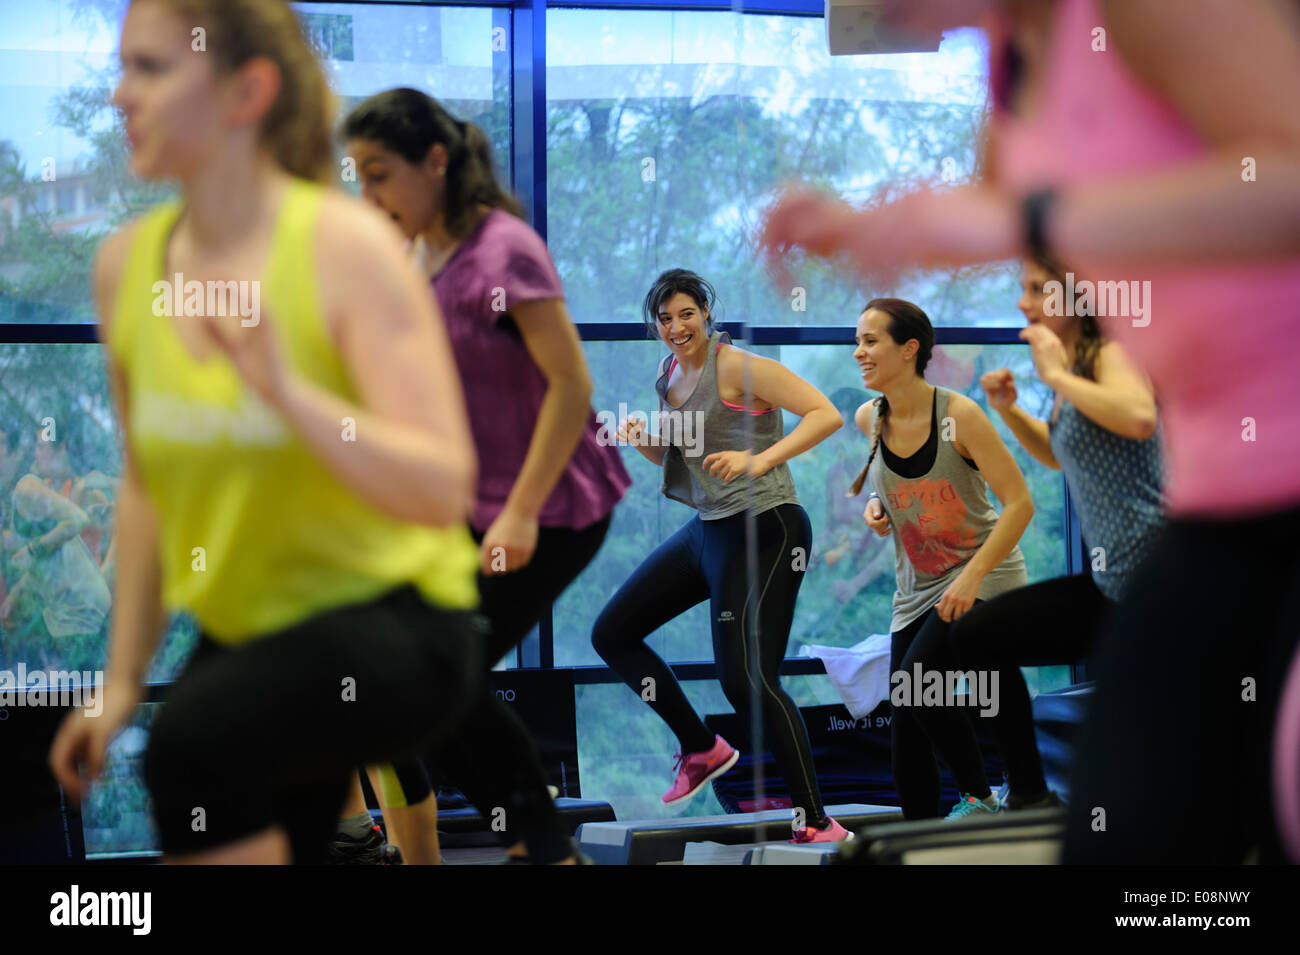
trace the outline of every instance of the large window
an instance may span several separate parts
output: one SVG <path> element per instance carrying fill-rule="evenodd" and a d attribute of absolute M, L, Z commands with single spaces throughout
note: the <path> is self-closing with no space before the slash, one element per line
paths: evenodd
<path fill-rule="evenodd" d="M 846 345 L 808 344 L 809 327 L 850 329 L 867 297 L 892 294 L 920 303 L 938 327 L 959 332 L 936 351 L 928 379 L 984 402 L 978 375 L 1004 365 L 1015 372 L 1024 408 L 1045 416 L 1050 401 L 1022 344 L 988 344 L 984 328 L 1020 326 L 1015 270 L 1007 266 L 910 273 L 891 288 L 863 288 L 816 264 L 799 269 L 796 289 L 775 288 L 756 260 L 753 239 L 764 206 L 782 181 L 801 176 L 863 201 L 884 185 L 900 190 L 927 178 L 954 184 L 972 176 L 987 98 L 986 49 L 977 32 L 950 33 L 936 53 L 830 58 L 820 17 L 751 15 L 720 10 L 549 9 L 538 48 L 539 21 L 506 5 L 397 2 L 294 2 L 344 111 L 376 92 L 401 85 L 423 89 L 489 133 L 502 179 L 510 180 L 545 233 L 583 337 L 599 410 L 655 410 L 653 378 L 664 348 L 640 335 L 639 303 L 658 272 L 675 265 L 695 269 L 716 284 L 724 306 L 717 317 L 766 334 L 756 346 L 737 333 L 737 345 L 781 361 L 829 395 L 850 424 L 791 465 L 800 498 L 812 519 L 814 543 L 787 653 L 794 658 L 806 645 L 848 646 L 888 629 L 894 581 L 893 543 L 864 533 L 861 500 L 842 496 L 868 452 L 851 411 L 866 398 Z M 50 327 L 0 348 L 0 668 L 103 670 L 113 574 L 112 517 L 120 472 L 120 440 L 105 386 L 102 352 L 84 329 L 56 327 L 93 323 L 89 264 L 102 237 L 172 194 L 127 173 L 124 128 L 107 100 L 116 82 L 116 45 L 128 0 L 53 0 L 0 6 L 0 319 Z M 601 666 L 589 638 L 596 614 L 646 555 L 692 515 L 659 493 L 661 473 L 632 449 L 622 450 L 634 482 L 595 561 L 560 599 L 520 654 L 524 665 Z M 580 672 L 576 697 L 583 794 L 612 801 L 620 817 L 659 815 L 676 741 L 634 692 L 593 670 Z M 114 745 L 108 772 L 83 809 L 90 853 L 149 850 L 154 843 L 138 764 L 155 707 L 148 704 Z M 991 416 L 1028 479 L 1037 511 L 1021 542 L 1032 581 L 1067 572 L 1065 507 L 1061 477 L 1028 459 L 995 414 Z M 664 626 L 649 642 L 669 662 L 710 661 L 712 652 L 707 604 Z M 38 522 L 53 518 L 51 494 L 88 516 L 85 531 L 33 565 L 14 557 Z M 151 682 L 175 679 L 198 637 L 193 620 L 175 619 L 148 675 Z M 828 679 L 805 669 L 782 680 L 801 705 L 837 701 Z M 701 714 L 729 710 L 719 685 L 695 670 L 683 686 Z M 1048 690 L 1069 680 L 1067 667 L 1027 671 L 1031 687 Z M 712 794 L 690 807 L 693 815 L 721 811 Z"/>

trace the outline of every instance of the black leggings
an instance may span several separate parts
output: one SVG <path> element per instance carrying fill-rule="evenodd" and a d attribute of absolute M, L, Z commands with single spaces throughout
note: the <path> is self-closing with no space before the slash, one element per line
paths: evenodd
<path fill-rule="evenodd" d="M 979 603 L 951 625 L 923 628 L 908 650 L 901 667 L 911 674 L 913 663 L 921 663 L 923 671 L 981 671 L 997 675 L 997 712 L 986 718 L 1005 758 L 1012 794 L 1027 799 L 1046 794 L 1047 787 L 1034 733 L 1031 700 L 1020 666 L 1074 664 L 1089 655 L 1101 631 L 1111 603 L 1098 589 L 1090 575 L 1075 575 L 1024 586 Z M 983 760 L 972 724 L 963 706 L 912 707 L 909 713 L 949 768 L 960 792 L 983 798 L 990 793 Z"/>
<path fill-rule="evenodd" d="M 530 733 L 512 707 L 497 698 L 484 683 L 461 728 L 425 760 L 436 782 L 444 779 L 457 786 L 485 817 L 498 808 L 505 810 L 502 840 L 508 844 L 524 841 L 533 864 L 556 863 L 571 854 L 568 834 L 564 830 L 548 790 L 544 769 Z M 582 530 L 541 527 L 534 556 L 524 568 L 513 573 L 478 577 L 482 613 L 489 626 L 483 638 L 483 673 L 487 672 L 499 659 L 522 642 L 546 610 L 597 554 L 612 521 L 609 516 Z M 429 796 L 433 787 L 420 760 L 410 760 L 393 764 L 407 804 L 417 804 Z"/>
<path fill-rule="evenodd" d="M 1239 864 L 1252 846 L 1260 846 L 1263 863 L 1283 861 L 1271 792 L 1271 748 L 1281 689 L 1300 634 L 1300 508 L 1231 523 L 1183 520 L 1170 522 L 1103 633 L 1096 656 L 1096 689 L 1077 753 L 1068 814 L 1064 861 L 1071 863 Z"/>
<path fill-rule="evenodd" d="M 324 863 L 355 765 L 404 757 L 423 751 L 456 725 L 481 678 L 478 634 L 471 612 L 434 609 L 409 585 L 372 602 L 329 611 L 284 630 L 229 649 L 204 636 L 150 728 L 144 768 L 164 853 L 186 854 L 215 848 L 279 825 L 288 833 L 295 863 Z"/>
<path fill-rule="evenodd" d="M 917 716 L 926 707 L 894 706 L 891 680 L 891 767 L 897 792 L 905 820 L 931 818 L 940 816 L 941 781 L 933 747 Z M 952 624 L 943 621 L 933 608 L 901 629 L 891 633 L 891 676 L 901 670 L 911 675 L 916 651 L 941 645 L 946 641 Z M 983 603 L 977 600 L 971 612 Z M 958 712 L 960 720 L 966 718 Z"/>
<path fill-rule="evenodd" d="M 715 739 L 690 705 L 670 668 L 645 643 L 646 638 L 665 623 L 708 598 L 710 603 L 714 652 L 723 691 L 731 705 L 752 727 L 751 704 L 754 695 L 759 700 L 765 733 L 797 807 L 804 809 L 809 826 L 824 827 L 825 817 L 806 729 L 798 709 L 779 683 L 779 668 L 785 656 L 797 596 L 811 546 L 811 527 L 802 506 L 786 503 L 753 516 L 743 513 L 717 520 L 692 519 L 650 555 L 611 599 L 596 621 L 591 642 L 598 653 L 640 697 L 651 678 L 655 692 L 649 704 L 677 735 L 683 754 L 708 751 Z M 752 580 L 747 568 L 746 525 L 751 518 L 755 523 L 756 575 Z M 757 635 L 757 648 L 747 644 L 746 628 L 753 621 Z"/>

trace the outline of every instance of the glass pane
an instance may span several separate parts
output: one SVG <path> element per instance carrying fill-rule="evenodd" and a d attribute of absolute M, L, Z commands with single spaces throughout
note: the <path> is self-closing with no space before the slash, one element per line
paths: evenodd
<path fill-rule="evenodd" d="M 796 176 L 820 182 L 856 201 L 868 198 L 886 183 L 894 191 L 928 177 L 956 183 L 970 176 L 987 95 L 985 44 L 979 33 L 951 33 L 935 53 L 830 58 L 820 18 L 738 15 L 726 12 L 561 10 L 547 12 L 548 221 L 551 250 L 569 289 L 571 310 L 579 321 L 635 320 L 644 285 L 663 268 L 685 266 L 709 277 L 721 292 L 727 318 L 754 324 L 834 324 L 867 300 L 856 284 L 815 265 L 798 271 L 798 289 L 775 289 L 755 260 L 752 243 L 762 209 L 779 183 Z M 931 272 L 907 277 L 893 290 L 870 290 L 926 303 L 935 325 L 1017 325 L 1015 271 L 1006 265 L 987 268 Z"/>
<path fill-rule="evenodd" d="M 88 788 L 88 794 L 81 805 L 87 859 L 157 853 L 160 849 L 153 817 L 152 801 L 143 777 L 143 763 L 149 728 L 159 712 L 161 704 L 144 704 L 137 708 L 135 716 L 109 746 L 104 774 Z"/>
<path fill-rule="evenodd" d="M 341 116 L 366 97 L 390 88 L 409 87 L 422 90 L 440 101 L 456 118 L 480 125 L 491 141 L 499 176 L 509 182 L 510 132 L 510 64 L 509 19 L 503 12 L 484 7 L 420 6 L 393 4 L 294 3 L 313 37 L 335 37 L 330 43 L 316 45 L 325 57 L 331 84 L 342 105 Z M 360 188 L 351 180 L 343 183 L 355 192 Z"/>
<path fill-rule="evenodd" d="M 620 820 L 705 816 L 724 812 L 711 787 L 706 787 L 698 797 L 679 808 L 665 808 L 660 796 L 672 785 L 674 754 L 680 747 L 667 725 L 627 686 L 620 684 L 594 684 L 575 687 L 579 768 L 584 796 L 609 802 Z M 693 708 L 702 716 L 732 712 L 716 680 L 682 681 L 682 688 Z"/>
<path fill-rule="evenodd" d="M 140 183 L 127 171 L 124 126 L 108 99 L 117 81 L 117 48 L 127 0 L 53 0 L 43 4 L 0 4 L 0 208 L 0 322 L 93 322 L 89 268 L 98 239 L 172 194 L 169 186 Z M 508 165 L 510 120 L 509 13 L 482 7 L 441 7 L 400 4 L 294 3 L 344 110 L 370 94 L 395 86 L 414 86 L 437 96 L 457 117 L 476 122 L 489 134 L 499 167 Z"/>
<path fill-rule="evenodd" d="M 92 344 L 7 344 L 0 347 L 0 380 L 4 381 L 5 408 L 0 420 L 0 524 L 4 530 L 0 550 L 0 669 L 97 671 L 105 669 L 112 585 L 117 565 L 113 534 L 115 505 L 120 474 L 119 436 L 108 396 L 101 347 Z M 153 682 L 173 679 L 198 637 L 191 620 L 174 620 L 146 678 Z M 68 517 L 88 521 L 84 530 L 48 554 L 28 558 L 26 544 Z"/>

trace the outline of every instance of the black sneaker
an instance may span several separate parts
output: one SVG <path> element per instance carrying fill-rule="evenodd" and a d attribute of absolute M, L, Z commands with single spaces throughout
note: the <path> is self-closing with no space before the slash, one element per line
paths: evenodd
<path fill-rule="evenodd" d="M 1045 796 L 1041 796 L 1031 801 L 1022 801 L 1013 794 L 1009 794 L 1004 803 L 1006 810 L 1013 811 L 1064 807 L 1066 803 L 1054 792 L 1049 790 Z"/>
<path fill-rule="evenodd" d="M 595 862 L 589 857 L 582 853 L 576 840 L 570 839 L 571 855 L 573 856 L 576 865 L 595 865 Z M 507 865 L 527 865 L 531 864 L 528 856 L 526 854 L 521 856 L 513 855 L 508 855 L 502 864 Z"/>
<path fill-rule="evenodd" d="M 365 837 L 359 839 L 342 832 L 336 832 L 329 848 L 329 862 L 333 865 L 398 865 L 403 864 L 400 850 L 395 846 L 386 843 L 381 827 L 375 824 Z"/>

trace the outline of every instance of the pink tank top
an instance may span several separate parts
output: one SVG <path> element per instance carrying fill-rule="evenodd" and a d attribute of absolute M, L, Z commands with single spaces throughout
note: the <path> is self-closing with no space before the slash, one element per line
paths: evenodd
<path fill-rule="evenodd" d="M 1065 263 L 1078 279 L 1151 282 L 1146 316 L 1101 318 L 1105 333 L 1123 344 L 1149 374 L 1156 389 L 1167 446 L 1166 502 L 1173 516 L 1239 517 L 1300 505 L 1300 379 L 1296 352 L 1300 342 L 1300 258 L 1257 264 L 1161 268 L 1083 260 Z M 1007 38 L 1005 26 L 991 30 L 990 58 L 995 105 L 998 181 L 1016 193 L 1184 164 L 1209 152 L 1209 147 L 1172 107 L 1137 82 L 1108 36 L 1106 52 L 1093 52 L 1093 31 L 1104 24 L 1097 0 L 1057 0 L 1038 115 L 1019 118 L 1002 109 L 1009 79 L 1002 68 Z"/>

